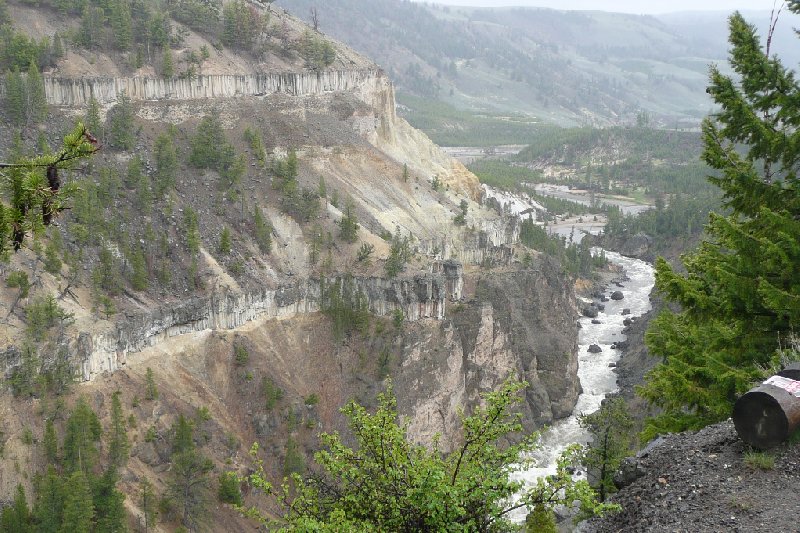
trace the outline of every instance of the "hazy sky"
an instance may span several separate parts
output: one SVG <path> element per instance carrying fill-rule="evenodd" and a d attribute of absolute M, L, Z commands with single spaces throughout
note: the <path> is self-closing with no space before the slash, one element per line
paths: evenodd
<path fill-rule="evenodd" d="M 735 10 L 769 10 L 773 8 L 773 0 L 427 0 L 433 3 L 468 6 L 525 6 L 546 7 L 567 10 L 596 10 L 633 13 L 643 13 L 652 14 L 682 11 L 722 11 L 731 12 Z M 780 6 L 781 2 L 777 1 L 776 5 Z"/>

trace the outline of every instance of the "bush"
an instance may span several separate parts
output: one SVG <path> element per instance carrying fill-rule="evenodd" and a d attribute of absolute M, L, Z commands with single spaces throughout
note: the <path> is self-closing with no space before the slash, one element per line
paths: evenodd
<path fill-rule="evenodd" d="M 239 479 L 235 472 L 223 472 L 220 476 L 219 481 L 218 498 L 220 502 L 241 506 L 243 502 Z"/>

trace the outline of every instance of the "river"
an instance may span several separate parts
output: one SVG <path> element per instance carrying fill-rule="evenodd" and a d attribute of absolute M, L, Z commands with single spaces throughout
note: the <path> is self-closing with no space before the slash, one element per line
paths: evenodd
<path fill-rule="evenodd" d="M 622 287 L 612 285 L 604 292 L 608 297 L 615 290 L 621 291 L 625 297 L 621 300 L 604 302 L 605 310 L 598 313 L 599 324 L 592 324 L 592 318 L 580 318 L 579 343 L 579 362 L 578 375 L 583 391 L 580 395 L 572 415 L 555 423 L 542 433 L 541 446 L 534 454 L 537 467 L 515 473 L 515 479 L 523 479 L 528 485 L 535 485 L 537 478 L 555 474 L 557 457 L 572 443 L 587 444 L 590 440 L 589 433 L 578 425 L 578 416 L 598 410 L 604 397 L 617 390 L 616 375 L 611 365 L 619 360 L 619 351 L 610 349 L 612 343 L 625 340 L 623 320 L 628 317 L 639 317 L 651 309 L 649 296 L 654 284 L 654 271 L 652 265 L 643 261 L 623 256 L 614 252 L 606 252 L 606 257 L 623 268 L 628 280 L 621 283 Z M 511 519 L 521 522 L 525 517 L 525 510 L 519 510 Z M 602 352 L 593 354 L 587 350 L 592 343 L 602 347 Z M 630 308 L 630 315 L 622 316 L 622 310 Z"/>

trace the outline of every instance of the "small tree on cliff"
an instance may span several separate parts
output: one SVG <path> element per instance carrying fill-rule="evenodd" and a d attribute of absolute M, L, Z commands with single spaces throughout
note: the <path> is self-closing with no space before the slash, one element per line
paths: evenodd
<path fill-rule="evenodd" d="M 800 180 L 797 175 L 800 165 L 800 88 L 793 72 L 782 65 L 778 58 L 762 47 L 755 29 L 737 11 L 729 19 L 731 51 L 730 62 L 736 76 L 727 76 L 712 66 L 709 92 L 721 110 L 703 122 L 704 161 L 719 173 L 709 179 L 723 190 L 726 207 L 731 211 L 727 216 L 712 213 L 706 229 L 709 240 L 683 259 L 687 274 L 675 271 L 662 259 L 657 262 L 656 287 L 669 300 L 680 304 L 682 312 L 663 312 L 648 329 L 646 340 L 651 352 L 662 357 L 664 361 L 650 373 L 640 393 L 662 409 L 662 414 L 649 422 L 644 435 L 652 438 L 656 433 L 697 428 L 729 417 L 735 399 L 764 374 L 777 350 L 800 322 Z M 800 14 L 800 0 L 788 1 L 791 11 Z"/>
<path fill-rule="evenodd" d="M 323 450 L 314 455 L 318 471 L 306 478 L 294 474 L 294 490 L 284 487 L 283 500 L 286 505 L 283 520 L 289 531 L 498 531 L 511 527 L 506 518 L 511 510 L 542 505 L 547 507 L 579 500 L 587 511 L 597 513 L 608 510 L 609 506 L 598 504 L 594 493 L 585 481 L 574 481 L 567 468 L 576 458 L 576 449 L 571 449 L 560 459 L 557 474 L 526 490 L 522 481 L 511 480 L 511 473 L 528 465 L 527 456 L 536 447 L 537 435 L 528 435 L 512 445 L 500 444 L 521 431 L 520 415 L 511 412 L 526 384 L 509 380 L 497 391 L 485 395 L 485 407 L 476 407 L 471 415 L 462 415 L 463 441 L 453 452 L 443 453 L 438 447 L 438 439 L 429 448 L 412 442 L 408 438 L 409 421 L 398 421 L 397 402 L 391 388 L 378 395 L 378 408 L 373 415 L 354 401 L 342 408 L 358 446 L 354 448 L 347 447 L 338 434 L 321 434 Z M 272 488 L 265 480 L 261 463 L 257 461 L 256 473 L 246 479 L 253 485 L 269 492 Z M 244 511 L 266 523 L 268 518 L 258 510 L 252 508 Z"/>
<path fill-rule="evenodd" d="M 579 424 L 591 433 L 593 440 L 585 452 L 582 461 L 588 471 L 588 475 L 591 486 L 597 490 L 601 501 L 605 501 L 608 495 L 616 490 L 613 478 L 623 459 L 630 455 L 631 437 L 633 422 L 629 414 L 624 400 L 620 397 L 613 397 L 603 402 L 601 407 L 597 412 L 579 417 Z"/>

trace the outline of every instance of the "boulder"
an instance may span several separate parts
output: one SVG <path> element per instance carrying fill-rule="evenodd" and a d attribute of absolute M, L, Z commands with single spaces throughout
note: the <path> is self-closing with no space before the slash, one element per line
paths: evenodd
<path fill-rule="evenodd" d="M 596 318 L 598 315 L 598 311 L 596 308 L 592 307 L 585 307 L 582 311 L 583 316 L 591 318 Z"/>
<path fill-rule="evenodd" d="M 610 298 L 613 300 L 617 300 L 618 301 L 623 299 L 624 297 L 623 293 L 620 291 L 615 291 L 611 294 Z"/>
<path fill-rule="evenodd" d="M 631 484 L 642 476 L 646 474 L 646 472 L 638 460 L 632 457 L 624 458 L 618 470 L 613 477 L 614 484 L 619 490 Z"/>
<path fill-rule="evenodd" d="M 627 318 L 623 320 L 623 324 L 625 327 L 629 327 L 633 322 L 631 318 Z"/>
<path fill-rule="evenodd" d="M 621 313 L 621 315 L 626 316 L 624 315 L 629 315 L 631 314 L 631 310 L 628 308 L 624 308 Z"/>
<path fill-rule="evenodd" d="M 593 344 L 589 346 L 588 351 L 590 353 L 598 353 L 602 352 L 602 348 L 598 345 L 597 344 Z"/>
<path fill-rule="evenodd" d="M 593 324 L 602 324 L 602 322 L 600 320 L 596 319 L 592 319 L 591 322 Z"/>

